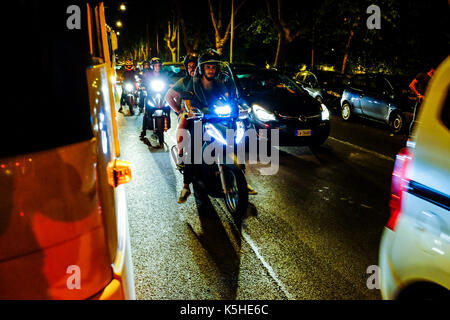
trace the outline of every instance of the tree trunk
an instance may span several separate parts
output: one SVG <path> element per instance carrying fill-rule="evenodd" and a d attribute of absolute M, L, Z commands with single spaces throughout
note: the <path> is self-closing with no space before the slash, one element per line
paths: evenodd
<path fill-rule="evenodd" d="M 285 33 L 279 33 L 278 36 L 278 41 L 276 55 L 274 66 L 278 67 L 284 65 L 286 59 L 286 55 L 288 42 L 284 34 Z"/>
<path fill-rule="evenodd" d="M 354 30 L 352 29 L 350 32 L 346 46 L 344 56 L 341 70 L 341 74 L 344 74 L 345 72 L 347 62 L 349 54 L 349 50 L 352 38 L 353 38 L 354 34 Z"/>

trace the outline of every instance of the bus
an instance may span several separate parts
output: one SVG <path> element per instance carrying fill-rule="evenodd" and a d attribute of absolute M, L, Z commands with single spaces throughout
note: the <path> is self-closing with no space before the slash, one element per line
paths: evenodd
<path fill-rule="evenodd" d="M 31 0 L 4 3 L 3 11 L 14 15 L 5 33 L 3 50 L 9 55 L 4 61 L 3 75 L 9 84 L 3 90 L 5 98 L 0 119 L 0 265 L 0 299 L 46 300 L 51 299 L 136 299 L 124 184 L 131 180 L 130 163 L 120 159 L 114 92 L 114 51 L 117 46 L 113 31 L 106 26 L 103 1 L 64 0 L 55 2 Z"/>

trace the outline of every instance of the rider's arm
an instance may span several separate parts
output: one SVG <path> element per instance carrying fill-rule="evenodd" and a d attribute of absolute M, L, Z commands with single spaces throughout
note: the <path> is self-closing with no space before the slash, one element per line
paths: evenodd
<path fill-rule="evenodd" d="M 419 96 L 421 95 L 416 88 L 416 83 L 417 85 L 418 81 L 417 79 L 414 79 L 410 84 L 409 86 L 416 95 Z"/>
<path fill-rule="evenodd" d="M 180 101 L 181 100 L 180 97 L 179 93 L 172 88 L 170 88 L 167 92 L 164 99 L 169 105 L 174 112 L 178 114 L 181 112 Z"/>

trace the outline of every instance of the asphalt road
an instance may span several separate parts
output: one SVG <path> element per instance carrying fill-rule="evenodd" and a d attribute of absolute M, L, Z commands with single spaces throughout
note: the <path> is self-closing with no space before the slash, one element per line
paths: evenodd
<path fill-rule="evenodd" d="M 135 274 L 136 294 L 138 299 L 317 299 L 380 299 L 379 290 L 367 288 L 368 267 L 378 263 L 378 251 L 381 233 L 387 221 L 390 184 L 395 155 L 405 142 L 405 136 L 392 136 L 384 126 L 363 121 L 347 123 L 332 115 L 330 139 L 314 154 L 306 147 L 281 147 L 279 169 L 277 175 L 261 175 L 262 164 L 247 165 L 247 180 L 260 194 L 250 197 L 250 208 L 243 224 L 238 227 L 219 200 L 212 200 L 216 212 L 211 217 L 199 219 L 193 195 L 182 206 L 176 203 L 182 184 L 182 178 L 171 162 L 169 148 L 175 143 L 173 126 L 166 135 L 167 144 L 164 150 L 151 147 L 156 142 L 151 136 L 147 144 L 139 140 L 142 116 L 124 116 L 120 113 L 118 118 L 121 149 L 121 158 L 132 162 L 133 180 L 126 186 L 133 261 Z"/>

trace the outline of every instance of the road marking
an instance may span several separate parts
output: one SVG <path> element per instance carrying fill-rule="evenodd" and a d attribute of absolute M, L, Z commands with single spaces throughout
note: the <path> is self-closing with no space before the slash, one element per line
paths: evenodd
<path fill-rule="evenodd" d="M 393 158 L 374 151 L 358 146 L 346 141 L 340 140 L 331 136 L 329 136 L 328 139 L 339 142 L 346 145 L 357 149 L 364 152 L 374 155 L 379 158 L 390 161 L 395 161 L 395 159 Z"/>
<path fill-rule="evenodd" d="M 245 232 L 241 232 L 244 239 L 249 245 L 265 268 L 269 274 L 289 300 L 295 300 L 295 299 L 289 292 L 281 281 L 277 276 L 273 269 L 265 260 L 259 252 L 258 248 L 250 237 Z"/>

